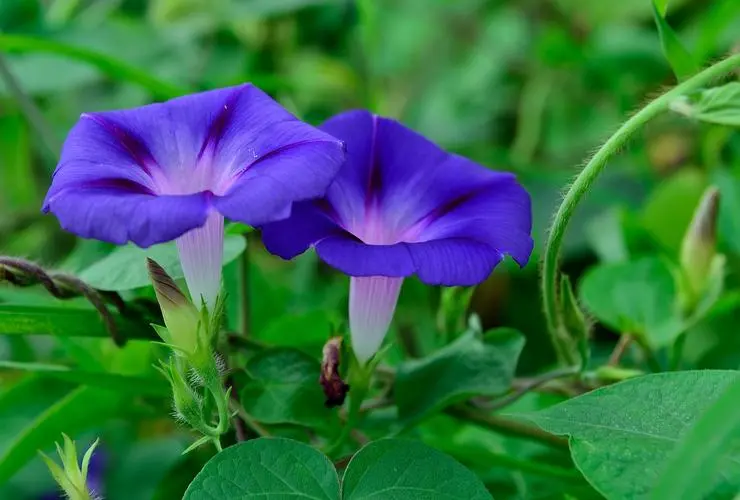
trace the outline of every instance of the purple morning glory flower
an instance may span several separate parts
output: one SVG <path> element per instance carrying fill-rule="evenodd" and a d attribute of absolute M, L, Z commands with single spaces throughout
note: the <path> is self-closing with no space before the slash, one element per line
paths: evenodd
<path fill-rule="evenodd" d="M 365 111 L 352 111 L 335 116 L 320 128 L 347 144 L 347 160 L 323 199 L 299 203 L 289 219 L 266 225 L 263 229 L 263 241 L 270 252 L 289 260 L 312 246 L 325 262 L 351 276 L 349 314 L 353 348 L 359 360 L 365 362 L 379 349 L 392 318 L 403 278 L 415 274 L 424 282 L 433 285 L 476 285 L 485 279 L 507 253 L 522 267 L 526 264 L 532 251 L 530 198 L 512 174 L 492 171 L 464 158 L 444 151 L 424 137 L 393 120 L 373 115 Z"/>
<path fill-rule="evenodd" d="M 260 225 L 289 216 L 293 202 L 322 196 L 340 167 L 344 157 L 342 142 L 302 122 L 253 85 L 244 85 L 204 92 L 134 109 L 83 114 L 67 138 L 42 210 L 56 214 L 63 228 L 84 237 L 122 244 L 130 241 L 141 247 L 176 239 L 187 284 L 194 301 L 203 300 L 212 307 L 220 288 L 224 217 L 251 225 Z"/>

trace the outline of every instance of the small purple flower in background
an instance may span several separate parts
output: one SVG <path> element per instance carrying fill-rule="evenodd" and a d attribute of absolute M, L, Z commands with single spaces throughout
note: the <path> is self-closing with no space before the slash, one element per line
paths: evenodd
<path fill-rule="evenodd" d="M 532 251 L 530 198 L 512 174 L 492 171 L 462 157 L 447 153 L 420 135 L 393 120 L 376 116 L 364 111 L 351 111 L 333 117 L 320 128 L 347 144 L 347 160 L 324 199 L 297 204 L 290 218 L 263 227 L 263 239 L 268 250 L 288 260 L 313 246 L 325 262 L 351 276 L 349 311 L 352 344 L 358 359 L 364 363 L 378 350 L 390 324 L 404 277 L 416 274 L 424 282 L 431 285 L 470 286 L 484 281 L 507 253 L 522 267 L 526 264 Z"/>
<path fill-rule="evenodd" d="M 121 244 L 131 241 L 142 248 L 176 239 L 185 276 L 191 296 L 198 304 L 201 298 L 212 308 L 220 289 L 224 217 L 251 225 L 259 225 L 288 217 L 293 202 L 322 196 L 340 167 L 344 156 L 342 143 L 329 135 L 300 121 L 259 89 L 249 84 L 239 86 L 200 93 L 134 109 L 83 114 L 67 138 L 42 210 L 56 214 L 63 228 L 80 236 Z"/>

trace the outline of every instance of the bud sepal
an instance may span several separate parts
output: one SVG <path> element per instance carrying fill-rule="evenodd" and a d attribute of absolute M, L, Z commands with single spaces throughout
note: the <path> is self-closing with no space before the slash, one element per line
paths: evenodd
<path fill-rule="evenodd" d="M 96 494 L 88 489 L 87 479 L 89 466 L 93 453 L 100 440 L 97 440 L 88 448 L 83 457 L 81 464 L 78 463 L 77 450 L 74 442 L 64 433 L 63 438 L 64 444 L 63 449 L 57 442 L 56 445 L 57 452 L 62 462 L 61 467 L 42 452 L 39 453 L 49 469 L 53 477 L 70 500 L 96 500 Z"/>

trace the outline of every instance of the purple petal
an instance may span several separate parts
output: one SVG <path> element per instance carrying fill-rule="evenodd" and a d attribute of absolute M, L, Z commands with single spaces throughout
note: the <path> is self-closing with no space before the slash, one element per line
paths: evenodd
<path fill-rule="evenodd" d="M 313 245 L 324 261 L 351 276 L 378 276 L 403 277 L 417 272 L 421 280 L 431 284 L 454 285 L 473 285 L 485 280 L 505 254 L 509 254 L 522 266 L 526 264 L 532 251 L 530 197 L 512 174 L 492 171 L 464 158 L 447 153 L 417 133 L 392 120 L 374 116 L 364 111 L 353 111 L 338 115 L 323 125 L 322 129 L 343 140 L 347 146 L 347 160 L 321 202 L 299 206 L 287 221 L 264 227 L 263 236 L 268 250 L 289 259 Z"/>
<path fill-rule="evenodd" d="M 529 195 L 517 182 L 513 174 L 495 173 L 489 179 L 465 190 L 458 191 L 417 222 L 413 230 L 417 241 L 426 241 L 449 238 L 462 238 L 484 243 L 501 253 L 509 254 L 521 266 L 526 265 L 533 248 L 533 241 L 530 234 L 532 225 L 531 204 Z M 455 156 L 449 161 L 458 164 L 470 163 L 466 160 Z M 448 179 L 440 179 L 440 182 L 448 182 Z"/>
<path fill-rule="evenodd" d="M 292 203 L 323 196 L 340 167 L 343 156 L 343 146 L 336 140 L 320 132 L 321 136 L 311 140 L 289 143 L 285 146 L 276 148 L 272 153 L 261 158 L 245 172 L 232 188 L 224 196 L 214 199 L 214 205 L 222 214 L 231 219 L 255 226 L 286 218 L 290 215 Z"/>
<path fill-rule="evenodd" d="M 380 276 L 403 277 L 412 275 L 415 270 L 415 264 L 409 251 L 405 244 L 383 245 L 367 245 L 348 236 L 333 236 L 320 240 L 316 245 L 316 250 L 319 256 L 328 264 L 351 276 Z"/>
<path fill-rule="evenodd" d="M 286 260 L 291 259 L 304 252 L 311 246 L 329 236 L 344 234 L 346 233 L 340 228 L 312 202 L 299 202 L 293 206 L 292 214 L 289 218 L 273 223 L 265 225 L 262 229 L 262 241 L 268 251 Z"/>
<path fill-rule="evenodd" d="M 288 217 L 292 202 L 323 195 L 343 161 L 343 145 L 325 133 L 300 121 L 259 89 L 249 84 L 240 86 L 204 92 L 134 109 L 85 114 L 69 133 L 43 209 L 57 214 L 66 229 L 84 236 L 122 243 L 127 236 L 136 242 L 165 241 L 193 228 L 192 221 L 206 221 L 200 205 L 182 221 L 174 221 L 174 215 L 161 214 L 148 209 L 134 215 L 133 205 L 169 207 L 171 202 L 143 203 L 145 199 L 170 195 L 186 197 L 200 193 L 213 193 L 211 205 L 232 219 L 257 224 Z M 112 208 L 129 217 L 110 222 L 102 215 Z"/>
<path fill-rule="evenodd" d="M 350 280 L 349 309 L 350 334 L 352 347 L 358 360 L 363 364 L 369 360 L 379 349 L 388 330 L 394 313 L 402 284 L 404 278 L 391 278 L 383 276 L 376 276 L 372 277 L 354 277 Z"/>
<path fill-rule="evenodd" d="M 407 244 L 416 267 L 418 276 L 421 281 L 431 285 L 458 286 L 473 286 L 485 280 L 502 259 L 502 255 L 486 244 L 462 239 L 444 239 L 433 241 Z"/>
<path fill-rule="evenodd" d="M 63 228 L 86 238 L 93 238 L 117 244 L 124 244 L 131 241 L 143 248 L 174 239 L 189 230 L 202 226 L 206 220 L 209 209 L 209 195 L 205 193 L 185 195 L 156 196 L 110 189 L 80 189 L 63 193 L 49 202 L 49 210 L 56 214 Z"/>

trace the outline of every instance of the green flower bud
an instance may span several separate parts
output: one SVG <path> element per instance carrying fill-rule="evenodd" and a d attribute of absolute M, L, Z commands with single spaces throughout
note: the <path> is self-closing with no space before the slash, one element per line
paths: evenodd
<path fill-rule="evenodd" d="M 711 276 L 716 254 L 717 226 L 720 194 L 716 187 L 710 187 L 705 192 L 696 210 L 682 243 L 680 258 L 680 265 L 684 279 L 683 288 L 683 299 L 685 307 L 689 309 L 693 308 L 700 299 L 706 289 Z"/>
<path fill-rule="evenodd" d="M 87 477 L 89 464 L 93 453 L 98 443 L 97 439 L 85 453 L 80 466 L 78 462 L 77 452 L 75 444 L 66 434 L 63 434 L 64 445 L 63 449 L 57 442 L 56 446 L 58 455 L 61 459 L 62 463 L 61 467 L 46 455 L 40 452 L 40 454 L 50 471 L 53 477 L 70 500 L 92 500 L 97 497 L 87 489 Z"/>
<path fill-rule="evenodd" d="M 167 378 L 172 388 L 173 402 L 176 418 L 196 429 L 203 431 L 202 424 L 203 419 L 202 412 L 202 399 L 186 380 L 187 365 L 184 359 L 174 356 L 166 363 L 161 361 L 160 372 Z"/>
<path fill-rule="evenodd" d="M 581 369 L 585 369 L 588 363 L 590 355 L 589 340 L 591 326 L 578 303 L 573 290 L 571 282 L 568 276 L 563 275 L 561 281 L 562 325 L 565 330 L 561 348 L 568 351 L 564 359 L 570 360 L 578 357 Z"/>
<path fill-rule="evenodd" d="M 147 259 L 148 270 L 165 322 L 166 328 L 154 328 L 163 341 L 180 353 L 189 356 L 194 355 L 203 345 L 203 341 L 200 337 L 204 333 L 199 311 L 177 286 L 174 281 L 158 263 L 151 259 Z"/>

